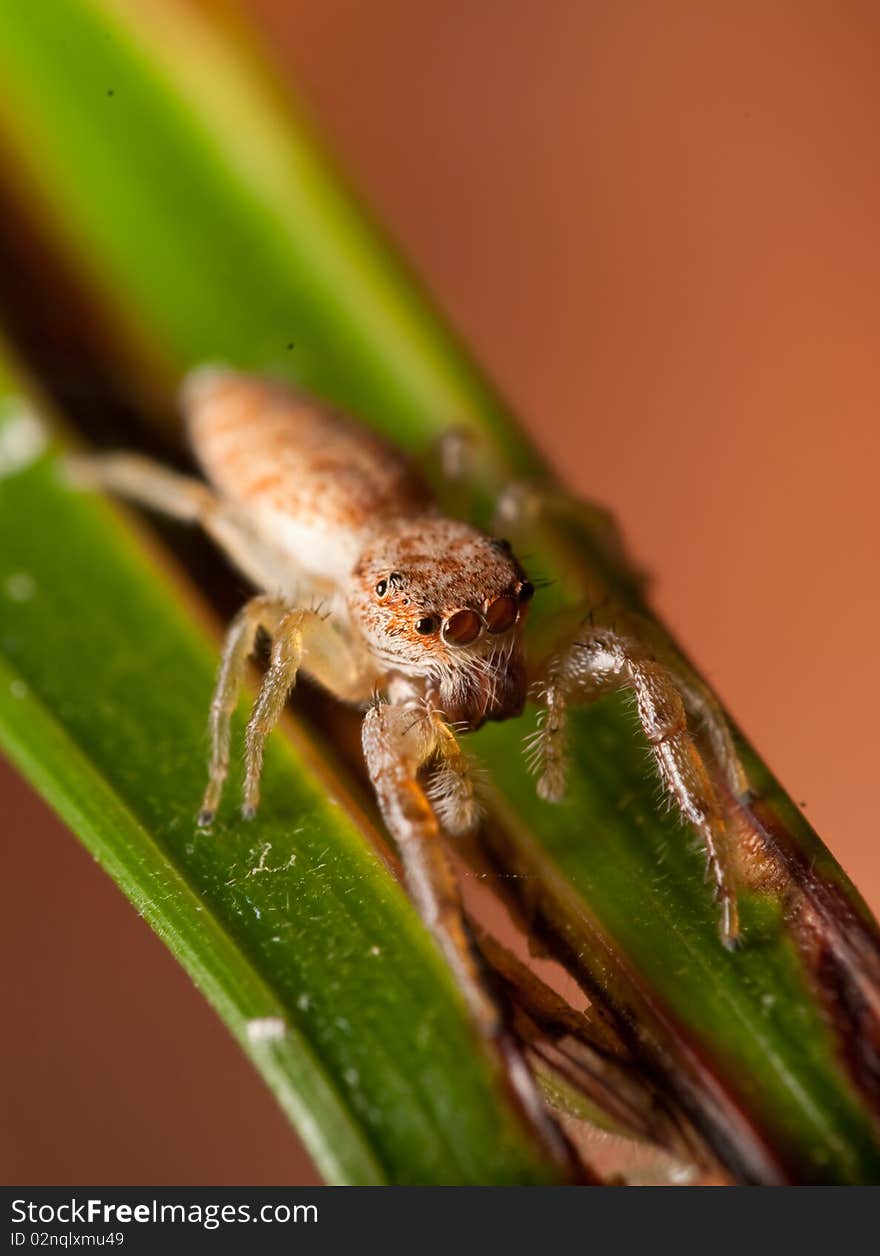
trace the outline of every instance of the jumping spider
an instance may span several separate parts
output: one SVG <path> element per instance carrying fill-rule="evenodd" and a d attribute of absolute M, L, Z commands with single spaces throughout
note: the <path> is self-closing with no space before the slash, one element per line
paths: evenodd
<path fill-rule="evenodd" d="M 337 698 L 365 709 L 362 738 L 366 763 L 382 813 L 402 856 L 410 892 L 450 963 L 484 1033 L 498 1035 L 497 1012 L 483 985 L 465 926 L 456 883 L 440 834 L 468 832 L 479 818 L 474 789 L 457 734 L 521 714 L 530 682 L 536 679 L 546 709 L 534 744 L 539 795 L 557 801 L 565 791 L 565 710 L 615 689 L 631 689 L 663 784 L 674 802 L 702 837 L 721 907 L 721 940 L 733 946 L 739 931 L 724 819 L 712 775 L 688 728 L 687 715 L 701 725 L 717 767 L 737 797 L 747 786 L 724 717 L 708 689 L 679 660 L 659 660 L 638 628 L 592 614 L 565 648 L 529 675 L 522 632 L 534 589 L 509 544 L 441 513 L 417 471 L 389 444 L 312 399 L 269 381 L 221 367 L 203 367 L 189 376 L 181 394 L 191 439 L 208 484 L 180 476 L 135 455 L 115 454 L 89 459 L 79 467 L 91 481 L 180 519 L 198 522 L 260 591 L 237 615 L 228 632 L 210 711 L 211 760 L 199 824 L 210 826 L 229 768 L 230 722 L 247 664 L 261 629 L 272 641 L 269 665 L 247 728 L 243 815 L 251 818 L 257 809 L 264 742 L 282 712 L 300 668 Z"/>

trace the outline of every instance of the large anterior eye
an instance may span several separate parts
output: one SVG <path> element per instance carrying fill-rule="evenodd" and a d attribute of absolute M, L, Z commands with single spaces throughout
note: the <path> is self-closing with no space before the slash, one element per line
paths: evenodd
<path fill-rule="evenodd" d="M 493 634 L 505 632 L 515 623 L 518 615 L 518 609 L 516 599 L 511 596 L 504 595 L 497 598 L 488 606 L 485 612 L 485 620 L 488 631 Z"/>
<path fill-rule="evenodd" d="M 479 635 L 483 626 L 482 618 L 475 612 L 471 610 L 460 610 L 449 617 L 444 624 L 443 633 L 444 640 L 450 644 L 462 646 L 472 643 Z"/>

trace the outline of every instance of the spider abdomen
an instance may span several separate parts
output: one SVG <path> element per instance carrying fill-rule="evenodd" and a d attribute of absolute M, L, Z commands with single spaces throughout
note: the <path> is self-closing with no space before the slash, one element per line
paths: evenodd
<path fill-rule="evenodd" d="M 230 502 L 241 507 L 258 530 L 272 536 L 273 543 L 288 551 L 296 563 L 332 580 L 343 578 L 356 560 L 364 535 L 382 521 L 423 514 L 433 508 L 430 492 L 416 469 L 398 449 L 329 407 L 286 386 L 227 368 L 208 366 L 191 373 L 183 386 L 182 399 L 193 449 L 210 483 Z"/>

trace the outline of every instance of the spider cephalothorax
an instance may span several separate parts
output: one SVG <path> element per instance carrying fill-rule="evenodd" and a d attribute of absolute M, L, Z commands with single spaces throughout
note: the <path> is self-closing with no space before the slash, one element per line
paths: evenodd
<path fill-rule="evenodd" d="M 487 719 L 505 719 L 522 713 L 527 684 L 522 645 L 522 628 L 533 588 L 509 546 L 461 522 L 438 516 L 422 516 L 377 529 L 354 568 L 348 602 L 353 623 L 373 653 L 389 670 L 407 678 L 450 722 L 473 730 Z"/>

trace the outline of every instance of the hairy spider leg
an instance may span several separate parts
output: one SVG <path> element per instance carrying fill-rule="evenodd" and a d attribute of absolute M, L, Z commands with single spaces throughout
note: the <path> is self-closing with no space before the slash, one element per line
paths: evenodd
<path fill-rule="evenodd" d="M 731 949 L 738 943 L 739 923 L 732 865 L 731 840 L 710 771 L 688 727 L 684 695 L 675 674 L 638 638 L 611 621 L 584 623 L 570 646 L 553 657 L 545 669 L 542 690 L 546 709 L 532 747 L 540 797 L 555 802 L 564 796 L 567 763 L 566 718 L 569 704 L 586 705 L 608 692 L 629 688 L 634 694 L 639 718 L 662 783 L 685 819 L 695 827 L 702 838 L 721 911 L 720 931 L 723 944 Z M 727 727 L 715 727 L 710 738 L 738 763 L 735 772 L 728 761 L 725 770 L 739 781 L 744 780 Z M 724 720 L 720 713 L 703 704 L 700 709 L 704 720 Z M 690 687 L 689 700 L 703 697 Z"/>

